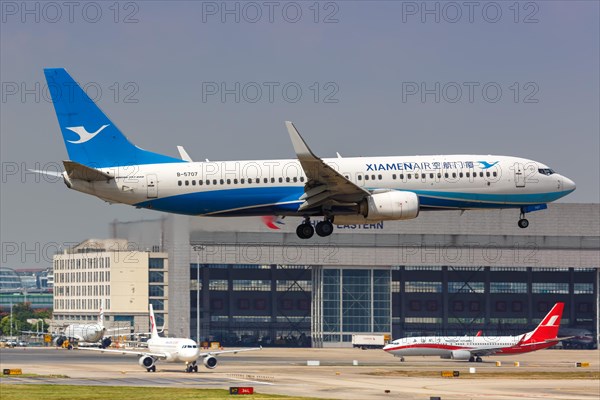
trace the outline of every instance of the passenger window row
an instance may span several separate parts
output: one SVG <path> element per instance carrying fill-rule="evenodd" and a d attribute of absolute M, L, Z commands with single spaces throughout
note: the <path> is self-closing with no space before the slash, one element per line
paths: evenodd
<path fill-rule="evenodd" d="M 261 183 L 261 178 L 247 178 L 249 179 L 242 178 L 238 180 L 237 178 L 233 179 L 214 179 L 211 181 L 210 179 L 204 180 L 178 180 L 178 186 L 194 186 L 199 185 L 197 186 L 207 185 L 205 186 L 214 185 L 232 185 L 245 184 L 276 183 L 276 181 L 280 183 L 284 183 L 284 178 L 280 177 L 276 180 L 275 178 L 263 178 Z M 286 177 L 285 180 L 286 183 L 291 183 L 304 182 L 305 178 L 302 176 L 300 177 L 292 177 L 294 178 Z"/>
<path fill-rule="evenodd" d="M 468 178 L 485 177 L 497 177 L 497 171 L 489 172 L 491 171 L 485 171 L 487 172 L 479 171 L 479 176 L 477 172 L 461 172 L 457 173 L 455 172 L 449 173 L 447 172 L 443 174 L 441 173 L 433 174 L 435 173 L 418 173 L 410 174 L 412 173 L 404 174 L 392 174 L 392 179 L 396 180 L 397 179 L 403 180 L 405 179 L 426 179 L 428 175 L 430 179 L 434 179 L 437 174 L 437 179 L 446 178 L 461 178 L 465 177 Z M 382 175 L 370 175 L 364 174 L 364 181 L 373 180 L 381 180 L 383 179 Z M 356 176 L 359 181 L 363 180 L 363 175 L 360 174 Z"/>

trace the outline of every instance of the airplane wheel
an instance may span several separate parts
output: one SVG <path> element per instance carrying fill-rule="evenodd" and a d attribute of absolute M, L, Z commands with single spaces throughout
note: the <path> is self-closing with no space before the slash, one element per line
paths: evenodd
<path fill-rule="evenodd" d="M 317 223 L 316 227 L 316 231 L 317 235 L 321 237 L 325 237 L 331 235 L 333 231 L 333 224 L 329 221 L 322 221 Z"/>
<path fill-rule="evenodd" d="M 482 358 L 480 357 L 476 357 L 475 361 L 478 362 L 482 362 Z"/>
<path fill-rule="evenodd" d="M 529 221 L 527 219 L 523 218 L 518 221 L 518 226 L 523 229 L 528 227 L 529 225 Z"/>
<path fill-rule="evenodd" d="M 400 358 L 401 363 L 402 362 L 406 361 L 405 360 L 404 357 Z"/>
<path fill-rule="evenodd" d="M 473 356 L 472 355 L 469 359 L 469 362 L 474 362 L 475 361 L 475 357 Z"/>
<path fill-rule="evenodd" d="M 193 372 L 197 373 L 198 371 L 198 367 L 196 364 L 193 369 Z"/>
<path fill-rule="evenodd" d="M 297 228 L 296 232 L 298 237 L 302 239 L 308 239 L 312 237 L 314 233 L 314 229 L 312 225 L 309 223 L 304 223 L 300 224 Z"/>
<path fill-rule="evenodd" d="M 156 366 L 152 366 L 151 368 L 152 372 L 156 372 Z"/>

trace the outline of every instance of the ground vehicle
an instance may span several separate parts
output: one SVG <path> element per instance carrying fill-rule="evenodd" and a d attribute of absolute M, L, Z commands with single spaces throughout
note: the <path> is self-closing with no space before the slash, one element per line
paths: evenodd
<path fill-rule="evenodd" d="M 391 338 L 391 334 L 353 334 L 352 339 L 352 344 L 354 348 L 358 347 L 362 349 L 379 349 L 383 348 L 387 344 L 388 344 Z"/>

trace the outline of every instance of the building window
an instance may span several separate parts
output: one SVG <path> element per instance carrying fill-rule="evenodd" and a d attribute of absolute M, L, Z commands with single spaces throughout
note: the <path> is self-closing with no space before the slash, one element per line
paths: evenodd
<path fill-rule="evenodd" d="M 300 280 L 277 280 L 276 285 L 276 290 L 279 292 L 284 291 L 282 292 L 291 291 L 311 291 L 312 285 L 312 281 Z"/>
<path fill-rule="evenodd" d="M 149 296 L 154 297 L 163 297 L 164 295 L 164 286 L 160 285 L 153 285 L 149 286 Z"/>
<path fill-rule="evenodd" d="M 532 293 L 542 293 L 563 294 L 569 294 L 569 284 L 566 282 L 534 282 L 532 285 Z"/>
<path fill-rule="evenodd" d="M 506 301 L 497 301 L 496 304 L 495 308 L 497 312 L 506 312 L 507 308 L 507 306 Z"/>
<path fill-rule="evenodd" d="M 441 293 L 442 289 L 442 283 L 440 282 L 411 281 L 405 281 L 405 292 L 409 293 L 413 293 L 417 292 L 422 293 Z"/>
<path fill-rule="evenodd" d="M 448 282 L 448 293 L 484 293 L 484 282 L 454 282 L 450 281 L 452 282 Z"/>
<path fill-rule="evenodd" d="M 490 293 L 527 293 L 527 282 L 490 282 Z"/>
<path fill-rule="evenodd" d="M 226 280 L 215 280 L 211 279 L 209 282 L 209 290 L 214 291 L 227 291 L 228 289 L 228 281 Z"/>
<path fill-rule="evenodd" d="M 271 291 L 271 280 L 233 280 L 233 291 Z"/>
<path fill-rule="evenodd" d="M 594 292 L 594 284 L 592 283 L 575 283 L 574 286 L 574 294 L 593 294 Z"/>
<path fill-rule="evenodd" d="M 152 305 L 154 310 L 164 310 L 164 300 L 156 299 L 153 299 L 149 300 L 149 301 L 151 305 Z"/>
<path fill-rule="evenodd" d="M 149 268 L 152 269 L 164 269 L 164 259 L 162 258 L 149 258 Z"/>
<path fill-rule="evenodd" d="M 149 282 L 154 283 L 163 283 L 164 281 L 164 273 L 162 272 L 154 271 L 150 271 L 149 274 Z"/>

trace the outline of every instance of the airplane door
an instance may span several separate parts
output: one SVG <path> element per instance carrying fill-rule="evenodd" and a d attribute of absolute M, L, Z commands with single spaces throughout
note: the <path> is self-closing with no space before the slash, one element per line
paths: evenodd
<path fill-rule="evenodd" d="M 525 187 L 525 177 L 523 165 L 520 163 L 516 163 L 514 168 L 515 172 L 515 183 L 516 187 Z"/>
<path fill-rule="evenodd" d="M 156 174 L 148 174 L 146 178 L 147 180 L 147 198 L 158 198 L 157 178 Z"/>

